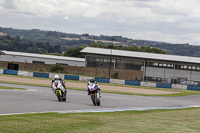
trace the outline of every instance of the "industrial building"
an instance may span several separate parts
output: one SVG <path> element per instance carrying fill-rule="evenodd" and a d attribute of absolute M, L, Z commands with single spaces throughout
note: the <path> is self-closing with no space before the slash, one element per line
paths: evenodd
<path fill-rule="evenodd" d="M 152 53 L 138 52 L 119 50 L 109 49 L 97 48 L 87 47 L 80 52 L 85 53 L 85 66 L 90 67 L 100 67 L 112 69 L 136 70 L 141 71 L 142 71 L 143 75 L 141 78 L 142 81 L 153 81 L 157 82 L 174 83 L 180 83 L 184 81 L 193 81 L 200 82 L 200 58 L 194 57 L 180 56 L 174 55 L 158 54 Z"/>
<path fill-rule="evenodd" d="M 11 62 L 8 65 L 8 69 L 11 69 L 18 70 L 18 64 L 12 64 L 12 62 L 32 63 L 49 64 L 59 64 L 71 66 L 85 66 L 85 59 L 79 58 L 70 57 L 62 56 L 47 55 L 43 54 L 28 53 L 22 52 L 4 51 L 0 51 L 0 61 L 2 61 Z"/>
<path fill-rule="evenodd" d="M 158 54 L 152 53 L 138 52 L 119 50 L 98 48 L 86 47 L 80 52 L 85 53 L 85 59 L 70 57 L 49 55 L 29 53 L 8 51 L 0 51 L 0 61 L 4 62 L 8 62 L 8 68 L 6 69 L 11 69 L 18 70 L 18 64 L 15 62 L 42 64 L 60 64 L 70 66 L 84 67 L 102 68 L 106 68 L 111 70 L 120 71 L 125 74 L 126 74 L 123 70 L 130 72 L 134 71 L 138 80 L 147 81 L 161 82 L 168 83 L 180 83 L 186 81 L 194 81 L 200 83 L 200 58 L 194 57 L 180 56 L 174 55 Z M 134 77 L 128 80 L 136 80 Z"/>

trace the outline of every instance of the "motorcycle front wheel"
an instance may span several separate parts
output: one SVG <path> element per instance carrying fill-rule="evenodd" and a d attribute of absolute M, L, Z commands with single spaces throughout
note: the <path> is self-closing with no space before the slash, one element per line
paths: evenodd
<path fill-rule="evenodd" d="M 61 101 L 61 96 L 60 91 L 62 90 L 57 90 L 56 93 L 58 100 L 59 101 Z"/>
<path fill-rule="evenodd" d="M 96 106 L 96 104 L 95 95 L 91 95 L 91 98 L 94 106 Z"/>

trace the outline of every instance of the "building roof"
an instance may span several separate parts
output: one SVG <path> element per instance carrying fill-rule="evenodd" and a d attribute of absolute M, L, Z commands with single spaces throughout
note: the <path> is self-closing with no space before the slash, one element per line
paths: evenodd
<path fill-rule="evenodd" d="M 19 56 L 30 57 L 40 58 L 51 59 L 61 60 L 72 61 L 83 62 L 86 60 L 83 58 L 79 58 L 71 57 L 61 56 L 49 55 L 41 54 L 29 53 L 21 52 L 7 51 L 0 51 L 0 53 L 7 55 Z"/>
<path fill-rule="evenodd" d="M 169 61 L 179 62 L 192 63 L 198 63 L 199 65 L 200 61 L 200 58 L 196 57 L 181 56 L 175 55 L 159 54 L 152 53 L 138 52 L 132 51 L 118 50 L 114 50 L 113 48 L 112 52 L 112 56 L 129 57 L 144 59 L 160 60 Z M 107 56 L 111 55 L 111 49 L 95 48 L 91 47 L 87 47 L 80 51 L 83 53 L 95 54 L 104 55 L 109 55 Z"/>

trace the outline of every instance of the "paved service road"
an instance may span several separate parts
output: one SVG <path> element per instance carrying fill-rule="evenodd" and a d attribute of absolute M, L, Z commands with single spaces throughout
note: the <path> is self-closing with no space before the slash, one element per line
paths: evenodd
<path fill-rule="evenodd" d="M 0 83 L 0 86 L 4 86 L 17 87 L 21 88 L 32 89 L 30 91 L 24 90 L 14 90 L 0 89 L 0 114 L 19 113 L 43 112 L 65 111 L 76 110 L 101 110 L 121 108 L 125 108 L 142 107 L 140 108 L 147 107 L 175 107 L 195 105 L 200 105 L 200 95 L 185 96 L 179 97 L 157 97 L 143 96 L 125 95 L 105 93 L 101 93 L 102 97 L 101 98 L 101 106 L 93 106 L 92 102 L 86 91 L 68 90 L 67 98 L 67 102 L 58 102 L 57 98 L 50 88 L 44 87 L 27 86 L 23 85 L 8 84 Z"/>

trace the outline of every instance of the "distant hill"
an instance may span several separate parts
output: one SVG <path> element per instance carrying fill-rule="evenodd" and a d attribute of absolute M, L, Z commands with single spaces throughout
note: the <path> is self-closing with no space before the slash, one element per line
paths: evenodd
<path fill-rule="evenodd" d="M 2 32 L 0 32 L 0 36 L 2 36 L 7 35 Z"/>
<path fill-rule="evenodd" d="M 10 28 L 6 28 L 0 27 L 0 36 L 3 36 L 8 35 L 12 37 L 16 37 L 20 39 L 23 42 L 32 42 L 36 44 L 38 42 L 56 46 L 58 45 L 62 47 L 61 50 L 62 52 L 66 50 L 68 47 L 83 46 L 95 43 L 99 43 L 110 44 L 128 46 L 146 46 L 158 48 L 164 50 L 167 54 L 188 56 L 199 57 L 200 57 L 200 46 L 196 46 L 187 44 L 173 44 L 164 42 L 160 42 L 147 40 L 135 40 L 128 38 L 120 36 L 105 36 L 103 35 L 97 36 L 86 34 L 88 33 L 84 34 L 79 35 L 79 34 L 66 33 L 55 31 L 46 31 L 37 29 L 27 30 L 22 30 Z M 111 40 L 114 39 L 114 41 Z"/>
<path fill-rule="evenodd" d="M 99 42 L 113 44 L 111 43 L 116 44 L 120 45 L 124 43 L 115 41 L 102 40 L 98 40 L 86 38 L 62 38 L 66 40 L 72 40 L 70 41 L 75 40 L 88 40 L 93 41 L 97 43 Z"/>

